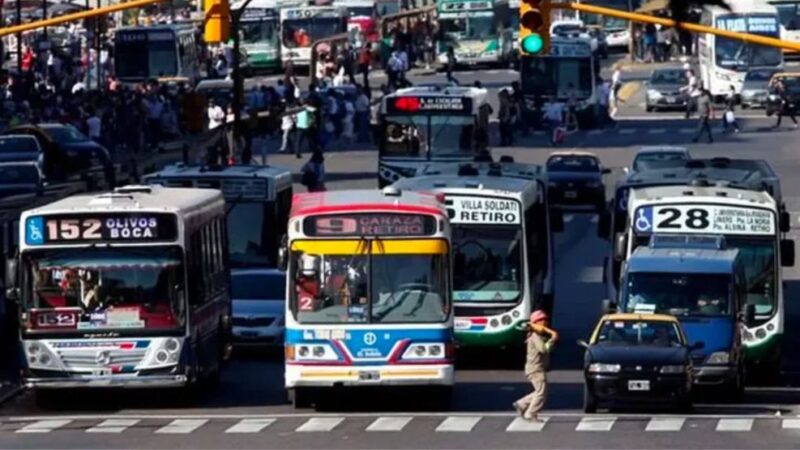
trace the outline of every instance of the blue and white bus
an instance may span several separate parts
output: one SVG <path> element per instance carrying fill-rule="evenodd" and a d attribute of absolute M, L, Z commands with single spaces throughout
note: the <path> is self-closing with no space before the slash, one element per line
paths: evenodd
<path fill-rule="evenodd" d="M 383 190 L 361 190 L 298 194 L 294 197 L 283 261 L 287 274 L 285 386 L 295 407 L 311 407 L 320 391 L 342 386 L 413 386 L 417 389 L 430 388 L 432 395 L 446 401 L 453 386 L 453 318 L 451 297 L 450 228 L 442 196 L 401 190 L 389 187 Z"/>

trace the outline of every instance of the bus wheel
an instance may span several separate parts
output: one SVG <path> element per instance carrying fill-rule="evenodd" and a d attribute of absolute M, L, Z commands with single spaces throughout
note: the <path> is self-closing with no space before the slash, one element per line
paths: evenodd
<path fill-rule="evenodd" d="M 55 409 L 58 405 L 58 400 L 59 398 L 57 390 L 39 389 L 34 391 L 35 403 L 38 408 L 47 410 L 51 409 Z"/>
<path fill-rule="evenodd" d="M 287 394 L 289 401 L 295 409 L 302 409 L 311 407 L 313 403 L 311 394 L 308 388 L 295 387 L 295 388 L 287 390 Z"/>

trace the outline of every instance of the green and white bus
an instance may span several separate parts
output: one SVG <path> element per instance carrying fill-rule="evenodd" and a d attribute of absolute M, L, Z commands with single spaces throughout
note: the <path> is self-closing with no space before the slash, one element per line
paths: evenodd
<path fill-rule="evenodd" d="M 453 280 L 453 298 L 455 310 L 455 333 L 460 346 L 470 347 L 511 347 L 521 345 L 524 339 L 516 325 L 526 320 L 536 307 L 551 311 L 554 296 L 553 245 L 552 233 L 559 230 L 551 222 L 544 179 L 538 166 L 527 166 L 535 170 L 518 177 L 506 170 L 505 164 L 487 164 L 433 164 L 423 176 L 403 179 L 392 185 L 401 190 L 427 191 L 443 194 L 452 230 Z"/>
<path fill-rule="evenodd" d="M 272 71 L 281 69 L 280 27 L 277 0 L 254 0 L 247 4 L 242 14 L 240 27 L 242 48 L 247 53 L 248 66 L 253 70 Z"/>
<path fill-rule="evenodd" d="M 461 65 L 494 64 L 502 64 L 511 56 L 513 48 L 513 34 L 511 28 L 511 13 L 508 0 L 442 0 L 437 3 L 437 15 L 441 33 L 437 50 L 439 63 L 447 64 L 447 51 L 450 46 L 454 47 L 457 63 Z"/>

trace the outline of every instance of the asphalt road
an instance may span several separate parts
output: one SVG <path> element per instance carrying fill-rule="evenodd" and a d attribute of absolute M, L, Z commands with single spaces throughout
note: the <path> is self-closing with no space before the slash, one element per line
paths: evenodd
<path fill-rule="evenodd" d="M 542 425 L 532 425 L 515 420 L 510 403 L 529 389 L 520 370 L 493 354 L 469 354 L 459 364 L 455 394 L 449 411 L 431 410 L 422 399 L 408 392 L 335 396 L 323 404 L 321 411 L 294 411 L 284 400 L 280 352 L 252 352 L 238 355 L 225 372 L 221 385 L 193 402 L 157 392 L 75 393 L 48 408 L 39 407 L 30 393 L 21 394 L 0 407 L 0 447 L 5 448 L 367 448 L 396 449 L 465 448 L 469 449 L 532 448 L 797 448 L 800 433 L 800 323 L 798 269 L 785 270 L 787 318 L 781 381 L 774 385 L 749 387 L 743 403 L 733 404 L 716 399 L 701 399 L 693 414 L 679 415 L 657 409 L 616 410 L 586 417 L 580 410 L 582 397 L 581 350 L 574 342 L 587 336 L 598 317 L 604 292 L 601 265 L 609 244 L 595 237 L 596 217 L 573 211 L 566 215 L 566 230 L 556 237 L 557 295 L 553 325 L 562 333 L 562 341 L 554 356 L 550 396 Z M 796 227 L 800 229 L 800 184 L 793 176 L 800 171 L 796 144 L 800 131 L 770 129 L 771 122 L 758 118 L 742 120 L 742 133 L 720 136 L 714 144 L 691 144 L 694 122 L 644 114 L 632 105 L 623 112 L 616 128 L 571 134 L 563 147 L 595 151 L 607 167 L 620 168 L 628 164 L 639 145 L 687 145 L 696 156 L 760 157 L 768 160 L 781 176 L 783 191 Z M 376 187 L 376 153 L 372 150 L 339 143 L 326 156 L 329 189 Z M 495 156 L 507 154 L 522 162 L 542 163 L 552 150 L 542 134 L 519 137 L 515 147 L 494 148 Z M 485 85 L 504 86 L 514 77 L 510 71 L 459 73 L 459 79 L 481 79 Z M 269 154 L 268 163 L 286 166 L 296 172 L 305 159 Z M 790 234 L 799 240 L 797 230 Z"/>

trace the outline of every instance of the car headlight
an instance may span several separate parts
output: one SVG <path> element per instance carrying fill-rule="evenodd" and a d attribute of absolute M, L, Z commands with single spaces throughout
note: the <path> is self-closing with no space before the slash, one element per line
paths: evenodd
<path fill-rule="evenodd" d="M 617 364 L 597 363 L 593 363 L 589 365 L 588 371 L 591 373 L 618 373 L 621 369 L 621 365 Z"/>
<path fill-rule="evenodd" d="M 714 352 L 707 358 L 706 363 L 709 364 L 726 364 L 730 362 L 730 356 L 729 352 L 721 351 L 723 352 Z"/>
<path fill-rule="evenodd" d="M 660 369 L 660 373 L 663 374 L 680 374 L 685 373 L 686 369 L 686 366 L 682 365 L 665 365 Z"/>
<path fill-rule="evenodd" d="M 416 343 L 409 346 L 404 352 L 401 359 L 408 360 L 435 359 L 442 358 L 445 353 L 445 345 L 442 343 Z"/>
<path fill-rule="evenodd" d="M 657 99 L 662 97 L 662 95 L 659 91 L 652 89 L 651 89 L 647 91 L 647 96 L 651 98 Z"/>

